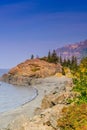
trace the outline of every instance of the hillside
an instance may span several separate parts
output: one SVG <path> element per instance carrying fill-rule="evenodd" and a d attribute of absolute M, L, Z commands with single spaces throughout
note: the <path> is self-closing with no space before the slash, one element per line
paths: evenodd
<path fill-rule="evenodd" d="M 70 44 L 65 46 L 61 48 L 56 49 L 56 51 L 57 55 L 62 57 L 63 59 L 66 58 L 64 59 L 71 58 L 72 56 L 76 56 L 78 60 L 78 63 L 81 59 L 82 58 L 87 56 L 87 40 L 84 41 L 82 41 L 74 44 Z"/>

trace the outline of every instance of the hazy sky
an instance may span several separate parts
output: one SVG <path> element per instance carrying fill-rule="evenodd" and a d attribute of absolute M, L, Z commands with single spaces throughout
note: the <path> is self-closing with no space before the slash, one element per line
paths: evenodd
<path fill-rule="evenodd" d="M 0 68 L 10 68 L 25 60 L 29 58 L 31 54 L 42 56 L 47 55 L 49 49 L 51 50 L 62 46 L 66 44 L 71 43 L 82 41 L 86 39 L 87 39 L 87 0 L 0 0 Z"/>

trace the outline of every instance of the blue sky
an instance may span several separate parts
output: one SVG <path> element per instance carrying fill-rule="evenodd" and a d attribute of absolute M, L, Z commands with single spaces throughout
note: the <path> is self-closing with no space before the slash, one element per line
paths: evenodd
<path fill-rule="evenodd" d="M 0 1 L 0 68 L 10 68 L 27 59 L 31 56 L 31 54 L 42 56 L 47 55 L 49 49 L 52 50 L 65 45 L 68 44 L 81 41 L 87 39 L 87 1 L 85 0 L 2 0 L 4 1 Z"/>

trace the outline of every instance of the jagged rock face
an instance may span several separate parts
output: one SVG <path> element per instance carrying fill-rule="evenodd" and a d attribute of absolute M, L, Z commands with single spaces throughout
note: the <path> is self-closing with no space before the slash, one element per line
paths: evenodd
<path fill-rule="evenodd" d="M 78 61 L 79 62 L 82 58 L 87 56 L 87 40 L 83 41 L 78 43 L 67 45 L 61 48 L 58 48 L 56 51 L 57 55 L 62 57 L 64 60 L 64 58 L 67 59 L 67 58 L 71 59 L 72 56 L 76 56 Z"/>
<path fill-rule="evenodd" d="M 47 77 L 53 75 L 58 72 L 62 72 L 62 68 L 60 64 L 57 64 L 49 63 L 45 61 L 37 59 L 33 59 L 31 60 L 27 60 L 24 62 L 11 69 L 8 73 L 9 74 L 6 74 L 2 76 L 2 80 L 9 83 L 20 85 L 30 85 L 32 83 L 32 79 L 37 78 L 42 78 Z"/>

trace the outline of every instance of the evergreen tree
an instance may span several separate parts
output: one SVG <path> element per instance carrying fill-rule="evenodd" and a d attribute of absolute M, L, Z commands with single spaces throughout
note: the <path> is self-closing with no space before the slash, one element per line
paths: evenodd
<path fill-rule="evenodd" d="M 32 59 L 34 59 L 34 55 L 32 53 L 31 58 Z"/>
<path fill-rule="evenodd" d="M 77 64 L 77 58 L 74 56 L 72 56 L 71 63 L 71 68 L 72 70 L 76 70 L 78 65 Z"/>
<path fill-rule="evenodd" d="M 49 50 L 48 54 L 47 61 L 51 63 L 56 63 L 54 64 L 58 63 L 59 59 L 59 57 L 57 55 L 55 50 L 53 50 L 52 54 Z"/>
<path fill-rule="evenodd" d="M 51 53 L 49 49 L 47 60 L 49 62 L 51 62 Z"/>
<path fill-rule="evenodd" d="M 71 65 L 71 60 L 69 58 L 67 61 L 67 67 L 69 67 L 70 69 Z"/>
<path fill-rule="evenodd" d="M 53 63 L 58 63 L 58 57 L 55 50 L 53 50 L 52 54 L 51 59 Z"/>
<path fill-rule="evenodd" d="M 67 66 L 67 62 L 65 58 L 64 59 L 64 60 L 62 64 L 65 68 Z"/>
<path fill-rule="evenodd" d="M 73 65 L 75 61 L 75 57 L 73 56 L 72 55 L 71 64 Z"/>
<path fill-rule="evenodd" d="M 78 63 L 77 62 L 77 58 L 75 56 L 75 65 L 76 67 Z"/>
<path fill-rule="evenodd" d="M 63 64 L 62 57 L 60 55 L 59 61 L 61 65 Z"/>

